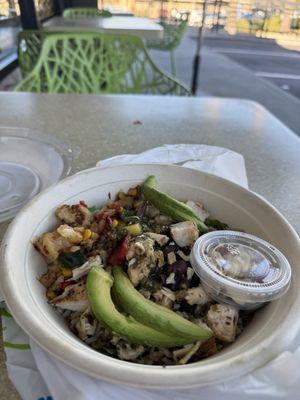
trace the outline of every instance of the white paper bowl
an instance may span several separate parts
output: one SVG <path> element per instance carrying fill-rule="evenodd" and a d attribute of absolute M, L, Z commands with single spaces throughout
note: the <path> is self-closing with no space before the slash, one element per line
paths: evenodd
<path fill-rule="evenodd" d="M 10 226 L 2 243 L 2 255 L 0 275 L 1 287 L 8 307 L 19 324 L 40 346 L 57 358 L 77 369 L 95 377 L 118 383 L 151 388 L 188 388 L 220 382 L 237 377 L 265 364 L 289 346 L 295 337 L 300 325 L 300 265 L 300 241 L 294 230 L 279 212 L 263 198 L 239 186 L 218 177 L 182 167 L 161 165 L 130 165 L 100 169 L 96 168 L 84 171 L 69 178 L 50 188 L 37 197 L 21 212 Z M 90 205 L 106 202 L 109 191 L 113 197 L 120 189 L 124 190 L 143 181 L 150 174 L 155 174 L 161 188 L 177 198 L 184 200 L 190 199 L 202 201 L 214 217 L 222 220 L 234 228 L 239 228 L 256 235 L 274 244 L 285 254 L 292 266 L 293 272 L 292 284 L 287 294 L 256 313 L 254 320 L 236 342 L 215 356 L 199 362 L 183 366 L 165 367 L 140 365 L 114 359 L 96 352 L 88 347 L 71 333 L 64 322 L 47 303 L 44 287 L 36 280 L 46 269 L 44 261 L 31 244 L 32 239 L 57 225 L 53 210 L 62 203 L 75 203 L 83 199 Z"/>

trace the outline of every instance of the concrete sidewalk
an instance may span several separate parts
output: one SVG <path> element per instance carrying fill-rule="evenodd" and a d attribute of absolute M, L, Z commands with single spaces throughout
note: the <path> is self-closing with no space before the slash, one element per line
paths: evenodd
<path fill-rule="evenodd" d="M 264 79 L 256 76 L 250 71 L 236 63 L 230 60 L 225 56 L 211 51 L 204 47 L 202 51 L 202 59 L 199 78 L 199 85 L 197 95 L 228 97 L 233 98 L 243 98 L 253 100 L 261 104 L 266 108 L 297 134 L 300 136 L 300 101 Z M 176 58 L 177 78 L 183 81 L 189 87 L 191 83 L 193 58 L 196 50 L 195 30 L 189 28 L 180 45 L 175 53 Z M 151 54 L 157 63 L 163 70 L 170 72 L 169 53 L 151 50 Z"/>

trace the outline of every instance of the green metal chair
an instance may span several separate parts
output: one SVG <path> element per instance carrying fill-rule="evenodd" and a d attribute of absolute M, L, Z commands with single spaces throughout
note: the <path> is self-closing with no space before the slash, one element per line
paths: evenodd
<path fill-rule="evenodd" d="M 18 60 L 23 79 L 31 72 L 38 60 L 41 52 L 43 40 L 45 39 L 46 35 L 53 34 L 61 33 L 61 31 L 57 31 L 37 30 L 26 30 L 18 32 Z"/>
<path fill-rule="evenodd" d="M 72 8 L 68 8 L 63 11 L 63 18 L 75 20 L 73 19 L 86 19 L 104 17 L 111 17 L 112 15 L 108 10 L 104 10 L 104 9 L 100 10 L 96 8 L 82 7 L 76 7 Z"/>
<path fill-rule="evenodd" d="M 69 32 L 65 33 L 47 35 L 44 40 L 40 56 L 32 72 L 15 88 L 19 91 L 57 93 L 122 93 L 143 94 L 190 95 L 189 89 L 183 84 L 172 78 L 160 70 L 151 59 L 140 37 L 121 35 L 114 35 L 99 33 L 79 33 Z"/>
<path fill-rule="evenodd" d="M 172 75 L 176 77 L 176 66 L 174 52 L 179 45 L 181 41 L 185 31 L 187 25 L 188 19 L 188 15 L 185 20 L 182 20 L 178 23 L 172 23 L 164 21 L 161 21 L 160 24 L 164 29 L 164 34 L 163 39 L 154 41 L 147 41 L 147 48 L 163 51 L 169 51 L 170 55 L 170 62 Z"/>
<path fill-rule="evenodd" d="M 39 57 L 41 51 L 42 45 L 43 35 L 43 31 L 37 30 L 28 30 L 24 31 L 20 31 L 18 35 L 18 59 L 19 65 L 23 78 L 27 76 L 31 72 Z"/>

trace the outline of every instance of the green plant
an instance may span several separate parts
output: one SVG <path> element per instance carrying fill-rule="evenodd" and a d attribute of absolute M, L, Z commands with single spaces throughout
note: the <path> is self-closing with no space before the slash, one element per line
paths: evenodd
<path fill-rule="evenodd" d="M 75 7 L 71 8 L 68 8 L 63 11 L 63 18 L 70 19 L 80 19 L 93 18 L 106 17 L 110 17 L 113 15 L 107 10 L 100 10 L 96 8 L 84 7 Z"/>
<path fill-rule="evenodd" d="M 189 90 L 181 83 L 161 71 L 154 63 L 150 57 L 141 39 L 134 36 L 114 35 L 92 32 L 86 33 L 67 32 L 63 33 L 53 33 L 45 36 L 39 58 L 34 68 L 26 78 L 17 86 L 16 90 L 23 91 L 57 93 L 134 93 L 190 95 Z"/>
<path fill-rule="evenodd" d="M 37 62 L 42 48 L 42 43 L 46 35 L 47 34 L 51 34 L 51 31 L 35 30 L 27 30 L 18 32 L 18 60 L 21 71 L 23 78 L 27 76 L 30 73 Z"/>

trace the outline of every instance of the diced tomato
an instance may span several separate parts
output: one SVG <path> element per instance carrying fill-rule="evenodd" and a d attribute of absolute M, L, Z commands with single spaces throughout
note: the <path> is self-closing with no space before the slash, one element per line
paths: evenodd
<path fill-rule="evenodd" d="M 120 244 L 113 250 L 108 259 L 108 264 L 114 266 L 123 264 L 126 258 L 127 253 L 129 248 L 130 239 L 129 234 L 122 239 L 122 240 Z"/>
<path fill-rule="evenodd" d="M 119 201 L 115 201 L 113 202 L 108 205 L 108 207 L 112 209 L 116 209 L 120 208 L 120 204 Z"/>
<path fill-rule="evenodd" d="M 112 219 L 108 216 L 106 220 L 107 222 L 108 227 L 111 228 L 112 226 Z"/>
<path fill-rule="evenodd" d="M 80 200 L 79 203 L 81 205 L 87 208 L 88 208 L 88 207 L 84 200 Z"/>
<path fill-rule="evenodd" d="M 104 220 L 108 217 L 107 216 L 104 212 L 100 212 L 97 216 L 97 217 L 99 221 Z"/>
<path fill-rule="evenodd" d="M 74 284 L 76 282 L 73 280 L 66 280 L 62 282 L 60 286 L 60 287 L 63 291 L 67 286 Z"/>

